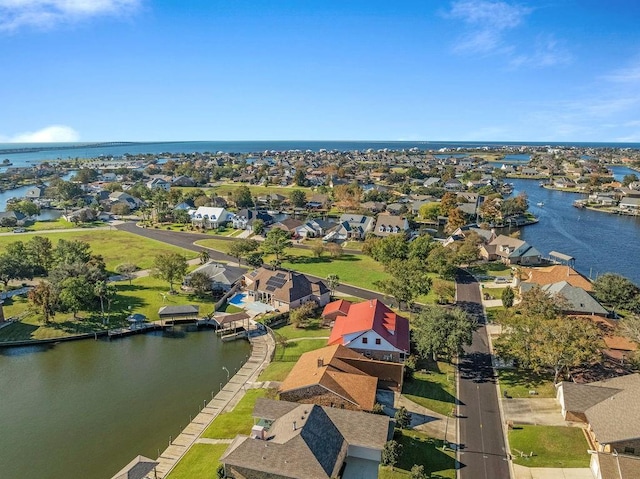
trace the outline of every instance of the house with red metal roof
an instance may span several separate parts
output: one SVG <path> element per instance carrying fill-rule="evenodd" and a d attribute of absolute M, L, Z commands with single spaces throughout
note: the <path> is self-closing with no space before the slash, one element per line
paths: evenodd
<path fill-rule="evenodd" d="M 410 353 L 409 336 L 409 323 L 407 319 L 398 315 L 377 299 L 373 299 L 360 303 L 350 304 L 345 314 L 337 314 L 335 320 L 328 343 L 330 345 L 341 344 L 370 358 L 387 361 L 402 362 Z M 323 316 L 346 309 L 344 303 L 339 307 L 332 302 L 328 304 L 323 312 Z"/>

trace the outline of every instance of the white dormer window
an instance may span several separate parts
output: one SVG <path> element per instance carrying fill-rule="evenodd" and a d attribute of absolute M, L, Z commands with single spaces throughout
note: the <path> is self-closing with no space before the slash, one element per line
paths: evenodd
<path fill-rule="evenodd" d="M 380 225 L 379 230 L 380 232 L 384 232 L 385 230 L 385 229 L 384 225 Z"/>

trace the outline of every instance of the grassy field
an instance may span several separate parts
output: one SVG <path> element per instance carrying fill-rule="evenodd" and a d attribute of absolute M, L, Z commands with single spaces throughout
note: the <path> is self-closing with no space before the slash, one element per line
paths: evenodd
<path fill-rule="evenodd" d="M 486 315 L 488 324 L 489 323 L 495 323 L 497 322 L 497 318 L 499 313 L 505 310 L 506 309 L 502 306 L 497 306 L 495 307 L 491 307 L 485 308 Z"/>
<path fill-rule="evenodd" d="M 448 363 L 438 362 L 437 365 L 433 365 L 427 369 L 425 373 L 418 371 L 415 372 L 413 381 L 405 381 L 402 393 L 410 400 L 424 407 L 444 415 L 450 415 L 457 402 L 456 396 L 454 366 Z"/>
<path fill-rule="evenodd" d="M 509 442 L 515 463 L 529 467 L 570 468 L 584 468 L 589 467 L 590 457 L 587 452 L 588 444 L 581 428 L 557 426 L 534 426 L 524 425 L 509 431 Z M 533 452 L 533 457 L 521 457 L 519 452 L 523 452 L 527 456 Z"/>
<path fill-rule="evenodd" d="M 300 356 L 306 352 L 321 348 L 327 345 L 327 339 L 304 339 L 296 342 L 281 343 L 277 344 L 274 359 L 275 361 L 292 362 L 297 361 Z"/>
<path fill-rule="evenodd" d="M 256 400 L 261 397 L 265 397 L 268 391 L 264 389 L 249 389 L 231 412 L 227 412 L 220 414 L 204 432 L 201 437 L 216 439 L 232 439 L 239 434 L 249 434 L 254 423 L 252 414 Z"/>
<path fill-rule="evenodd" d="M 108 226 L 108 224 L 102 221 L 97 221 L 89 223 L 83 223 L 76 225 L 75 223 L 67 221 L 61 218 L 54 220 L 37 221 L 32 225 L 25 227 L 27 233 L 48 230 L 62 230 L 76 228 L 90 229 L 95 228 Z M 15 227 L 1 227 L 0 232 L 12 232 Z"/>
<path fill-rule="evenodd" d="M 113 272 L 117 265 L 127 262 L 135 263 L 140 269 L 147 269 L 151 267 L 155 256 L 160 253 L 175 252 L 182 254 L 189 260 L 198 257 L 197 253 L 133 234 L 121 231 L 101 230 L 90 230 L 84 231 L 75 231 L 41 234 L 39 235 L 49 238 L 54 246 L 61 238 L 68 241 L 77 240 L 89 243 L 93 253 L 103 255 L 108 271 Z M 36 233 L 25 233 L 13 236 L 0 236 L 0 251 L 9 243 L 17 241 L 27 242 Z"/>
<path fill-rule="evenodd" d="M 202 444 L 198 443 L 193 445 L 173 470 L 167 477 L 167 479 L 217 479 L 216 471 L 219 465 L 219 460 L 222 455 L 228 446 L 228 444 Z"/>
<path fill-rule="evenodd" d="M 442 441 L 433 439 L 421 432 L 412 430 L 397 430 L 393 438 L 403 446 L 401 452 L 398 463 L 393 471 L 389 466 L 381 466 L 379 473 L 379 479 L 410 479 L 410 469 L 415 465 L 423 465 L 427 476 L 436 479 L 454 479 L 456 475 L 455 466 L 456 468 L 455 453 L 451 451 L 442 452 Z"/>
<path fill-rule="evenodd" d="M 500 262 L 494 262 L 488 263 L 477 264 L 467 269 L 472 273 L 477 276 L 500 276 L 507 277 L 511 276 L 511 268 L 507 265 Z"/>
<path fill-rule="evenodd" d="M 556 391 L 550 376 L 537 374 L 529 371 L 514 369 L 497 369 L 501 393 L 502 395 L 506 390 L 510 397 L 519 398 L 525 398 L 532 397 L 529 393 L 531 391 L 535 390 L 537 394 L 533 397 L 552 398 L 556 397 Z"/>
<path fill-rule="evenodd" d="M 312 320 L 308 326 L 304 328 L 297 328 L 293 325 L 288 325 L 273 329 L 277 337 L 281 337 L 286 340 L 300 338 L 310 338 L 327 337 L 330 335 L 331 329 L 322 327 L 320 324 L 320 320 Z"/>
<path fill-rule="evenodd" d="M 276 361 L 272 361 L 267 367 L 260 375 L 258 380 L 261 381 L 284 381 L 284 380 L 295 365 L 296 363 L 292 361 L 282 362 Z"/>

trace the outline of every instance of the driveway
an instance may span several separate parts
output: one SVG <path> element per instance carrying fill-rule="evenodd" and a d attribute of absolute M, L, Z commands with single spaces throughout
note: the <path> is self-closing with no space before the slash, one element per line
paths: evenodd
<path fill-rule="evenodd" d="M 571 468 L 567 469 L 555 468 L 530 468 L 514 464 L 513 469 L 514 469 L 515 479 L 593 479 L 593 476 L 589 468 Z"/>
<path fill-rule="evenodd" d="M 563 419 L 559 403 L 553 398 L 512 398 L 508 399 L 502 399 L 502 405 L 505 417 L 505 421 L 513 421 L 514 424 L 525 424 L 555 426 L 566 426 L 569 424 Z"/>

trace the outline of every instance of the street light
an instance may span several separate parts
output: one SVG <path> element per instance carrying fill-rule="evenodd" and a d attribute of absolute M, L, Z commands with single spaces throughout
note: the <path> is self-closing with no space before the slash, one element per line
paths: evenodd
<path fill-rule="evenodd" d="M 228 382 L 230 378 L 230 374 L 228 369 L 224 366 L 222 366 L 222 368 L 227 374 L 227 380 Z"/>

